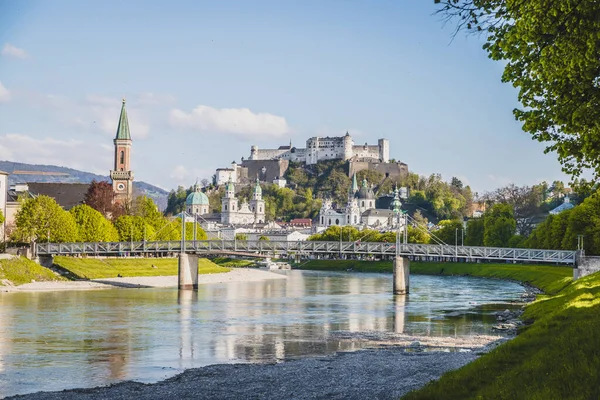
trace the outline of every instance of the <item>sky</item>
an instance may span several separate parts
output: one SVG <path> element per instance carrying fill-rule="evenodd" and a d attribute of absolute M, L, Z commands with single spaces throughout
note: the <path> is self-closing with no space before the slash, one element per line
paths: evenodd
<path fill-rule="evenodd" d="M 64 166 L 106 175 L 113 165 L 113 146 L 122 98 L 126 98 L 133 145 L 131 165 L 137 179 L 168 189 L 192 185 L 196 179 L 210 178 L 216 169 L 250 156 L 250 145 L 273 149 L 290 142 L 300 148 L 311 136 L 341 136 L 348 130 L 357 144 L 376 144 L 379 137 L 390 140 L 390 157 L 407 163 L 411 171 L 424 175 L 439 172 L 446 181 L 456 176 L 479 194 L 507 184 L 531 185 L 541 181 L 569 180 L 561 171 L 555 154 L 543 152 L 545 145 L 532 140 L 513 117 L 512 110 L 519 106 L 515 87 L 501 81 L 502 63 L 488 59 L 481 36 L 452 35 L 454 26 L 442 23 L 433 0 L 394 1 L 310 0 L 204 1 L 22 1 L 0 0 L 0 160 Z"/>

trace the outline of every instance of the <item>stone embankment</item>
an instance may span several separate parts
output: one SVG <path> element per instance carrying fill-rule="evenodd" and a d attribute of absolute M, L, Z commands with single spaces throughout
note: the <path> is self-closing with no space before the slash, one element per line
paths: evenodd
<path fill-rule="evenodd" d="M 498 323 L 492 327 L 493 330 L 510 335 L 516 335 L 519 328 L 524 325 L 524 322 L 520 319 L 525 310 L 524 305 L 522 308 L 510 310 L 508 309 L 496 313 L 496 319 Z M 524 285 L 526 291 L 521 296 L 521 298 L 524 303 L 528 303 L 534 301 L 537 295 L 543 293 L 541 290 L 529 285 Z"/>

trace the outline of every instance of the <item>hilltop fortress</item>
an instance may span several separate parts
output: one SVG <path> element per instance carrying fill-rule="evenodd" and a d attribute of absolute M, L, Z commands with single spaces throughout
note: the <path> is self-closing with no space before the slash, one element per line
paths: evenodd
<path fill-rule="evenodd" d="M 260 149 L 255 145 L 251 146 L 249 159 L 242 159 L 241 165 L 233 161 L 230 167 L 216 169 L 216 184 L 225 184 L 230 180 L 236 183 L 247 184 L 258 178 L 261 182 L 276 183 L 280 184 L 291 162 L 297 162 L 307 165 L 311 165 L 330 160 L 341 160 L 349 162 L 348 176 L 351 177 L 358 172 L 366 169 L 375 170 L 387 176 L 402 176 L 408 174 L 408 165 L 401 162 L 390 162 L 389 151 L 389 140 L 380 138 L 377 145 L 356 145 L 350 134 L 346 132 L 345 136 L 333 137 L 312 137 L 307 140 L 305 148 L 294 147 L 290 144 L 273 149 Z"/>
<path fill-rule="evenodd" d="M 389 162 L 389 141 L 386 139 L 378 139 L 378 145 L 355 145 L 351 136 L 346 131 L 346 135 L 341 137 L 315 137 L 309 138 L 306 142 L 306 148 L 298 148 L 290 146 L 281 146 L 277 149 L 265 149 L 261 150 L 256 146 L 252 146 L 249 160 L 267 160 L 282 159 L 297 162 L 301 162 L 307 165 L 317 164 L 320 161 L 332 160 L 337 159 L 348 160 L 354 158 L 374 160 L 385 163 Z"/>

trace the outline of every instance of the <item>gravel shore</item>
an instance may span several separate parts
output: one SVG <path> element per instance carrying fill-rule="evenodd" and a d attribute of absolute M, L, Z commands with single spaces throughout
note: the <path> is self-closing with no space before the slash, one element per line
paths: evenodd
<path fill-rule="evenodd" d="M 419 388 L 450 370 L 456 369 L 474 360 L 483 353 L 494 347 L 495 343 L 478 350 L 461 352 L 427 351 L 421 346 L 394 347 L 337 354 L 329 357 L 303 359 L 274 364 L 223 364 L 191 369 L 161 382 L 149 384 L 128 381 L 104 387 L 68 390 L 57 392 L 41 392 L 8 398 L 33 400 L 110 399 L 256 399 L 396 399 L 410 391 Z"/>
<path fill-rule="evenodd" d="M 178 276 L 156 276 L 154 277 L 129 277 L 96 279 L 87 281 L 59 281 L 37 282 L 29 283 L 18 286 L 1 286 L 0 291 L 52 291 L 75 290 L 105 289 L 114 287 L 137 288 L 177 287 L 178 283 Z M 271 279 L 286 279 L 285 275 L 275 273 L 256 269 L 237 268 L 225 273 L 207 274 L 199 275 L 199 285 L 205 284 L 260 281 Z"/>

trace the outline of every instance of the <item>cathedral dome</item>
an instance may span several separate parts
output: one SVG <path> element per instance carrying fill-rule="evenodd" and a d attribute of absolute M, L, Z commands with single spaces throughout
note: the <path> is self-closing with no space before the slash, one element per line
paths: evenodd
<path fill-rule="evenodd" d="M 372 188 L 368 187 L 366 179 L 364 179 L 362 185 L 362 186 L 355 195 L 355 198 L 360 199 L 370 200 L 376 198 L 375 194 Z"/>
<path fill-rule="evenodd" d="M 196 186 L 195 190 L 187 196 L 186 201 L 186 206 L 203 205 L 209 205 L 209 200 L 207 196 L 207 195 L 200 191 L 200 190 L 199 186 Z"/>

